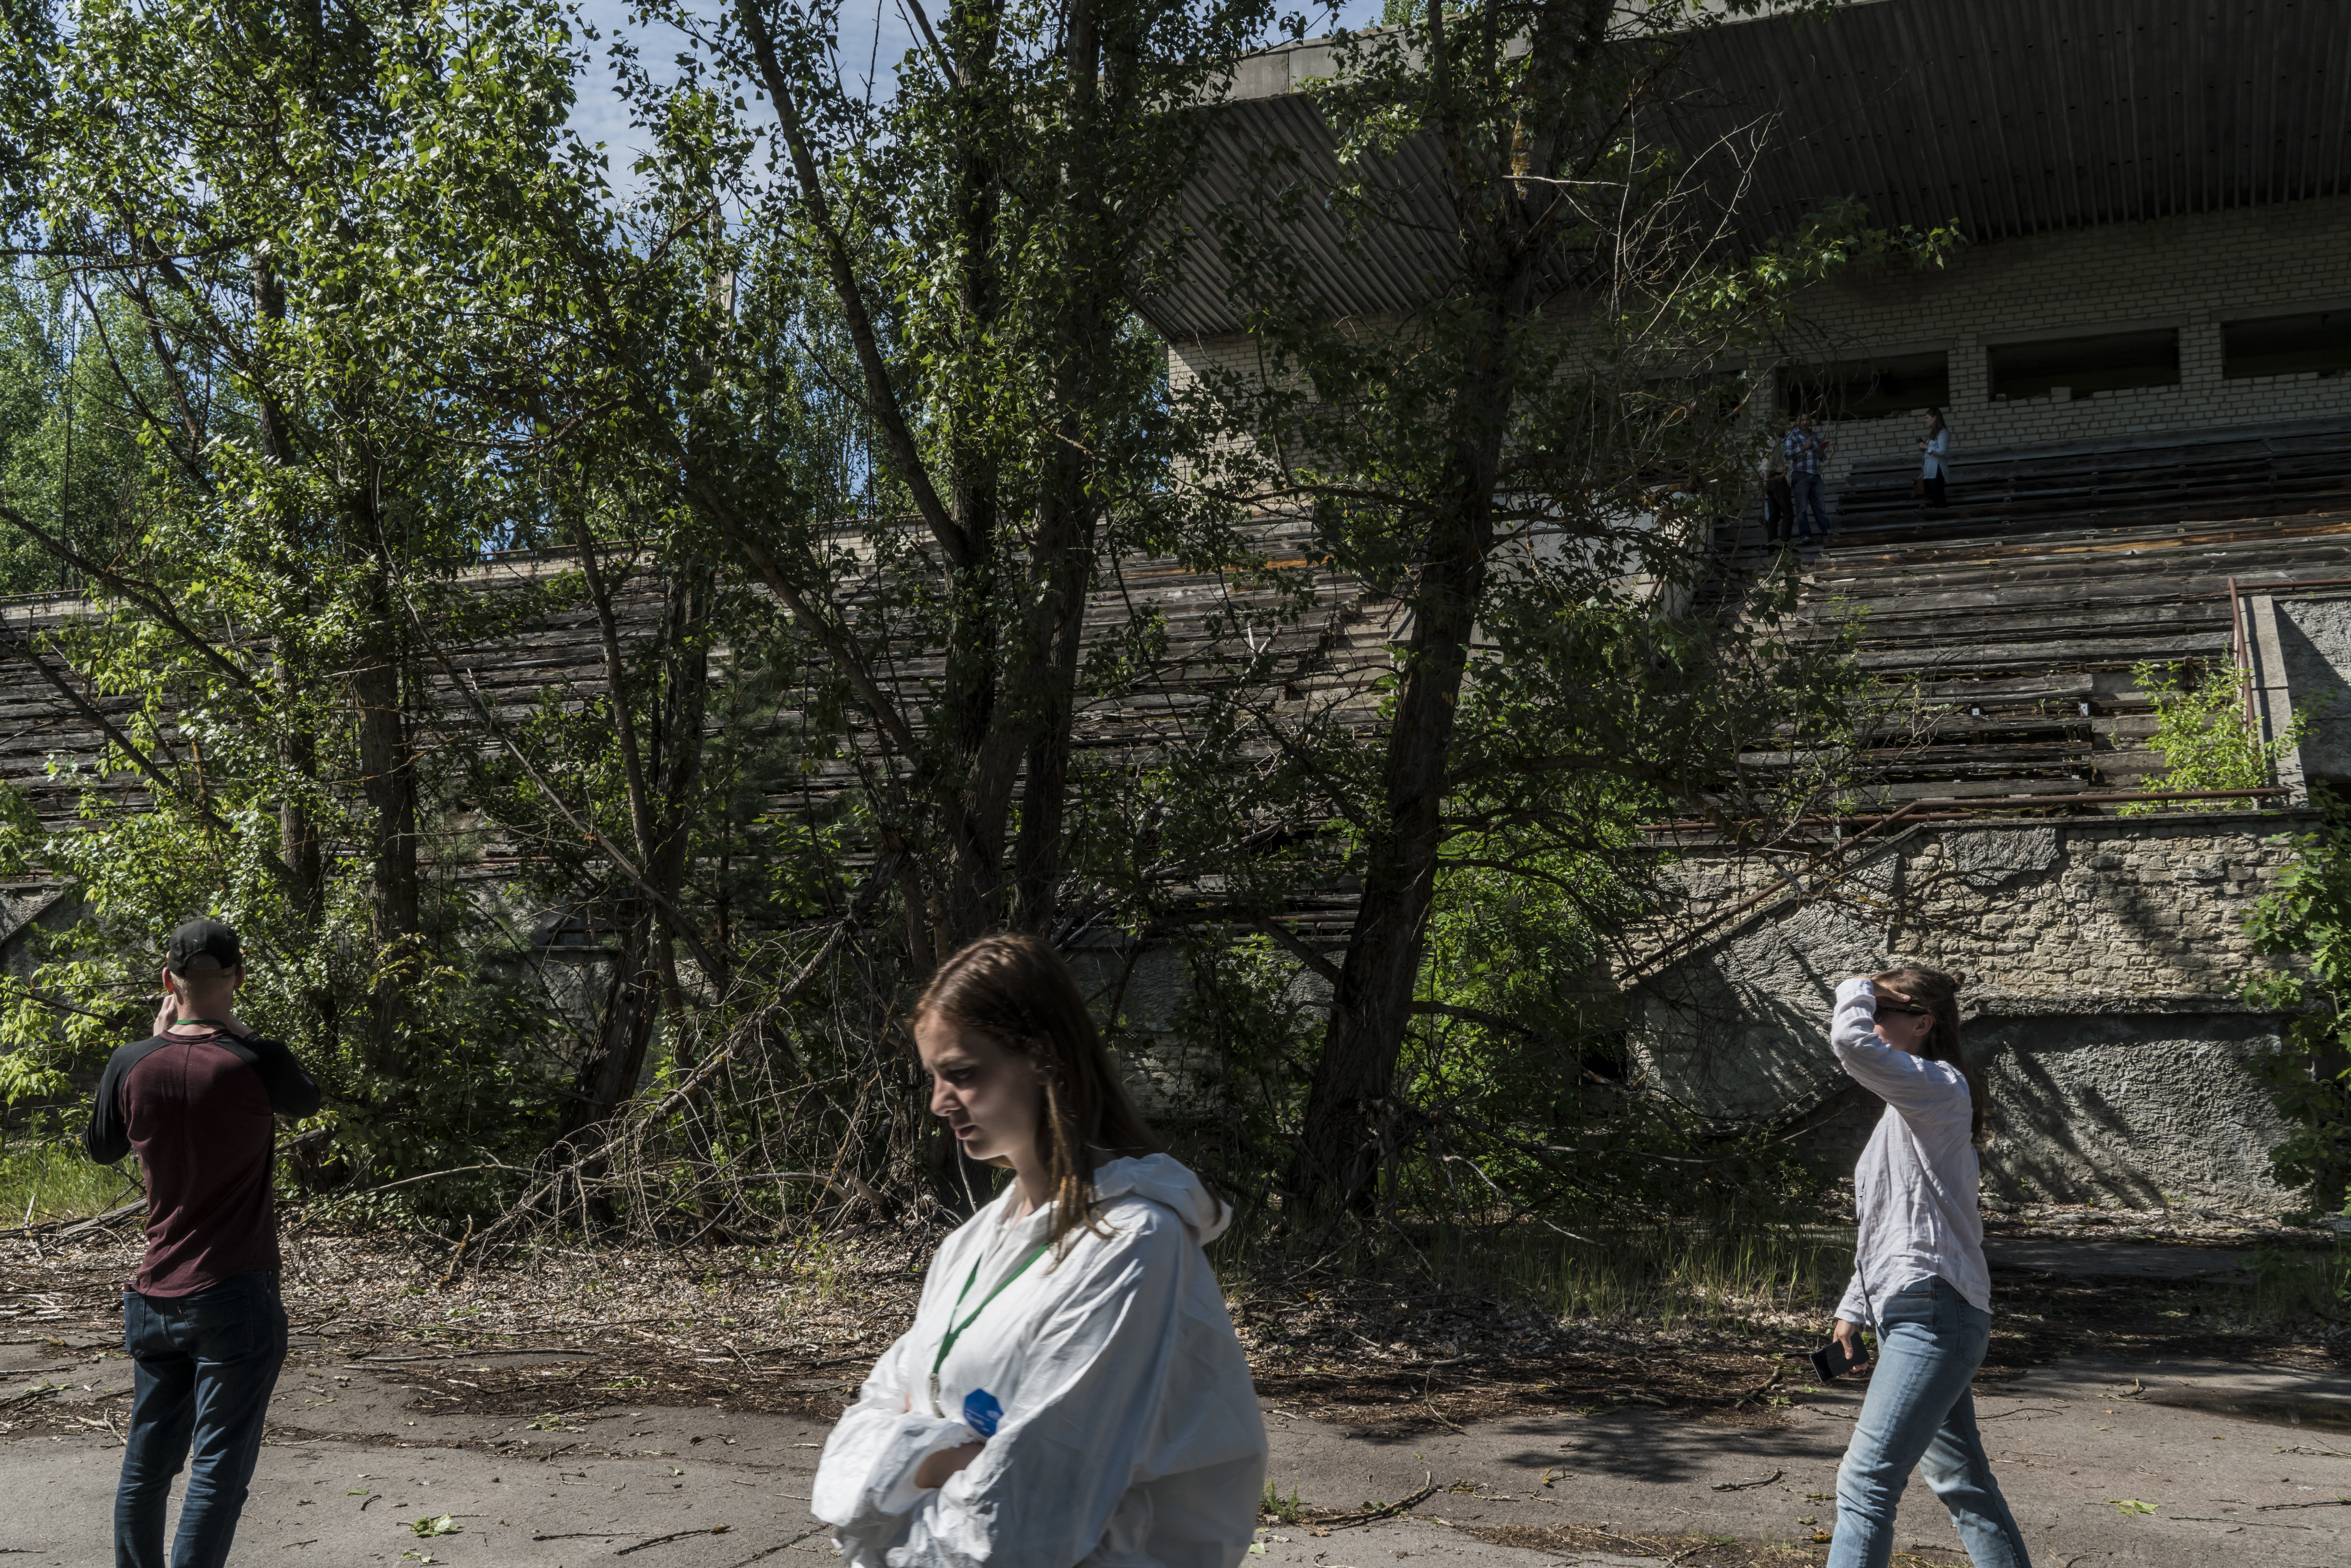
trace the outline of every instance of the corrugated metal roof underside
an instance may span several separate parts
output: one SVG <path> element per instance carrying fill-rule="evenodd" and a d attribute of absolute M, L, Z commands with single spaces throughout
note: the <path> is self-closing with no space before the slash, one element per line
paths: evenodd
<path fill-rule="evenodd" d="M 2351 5 L 2342 0 L 1871 0 L 1812 18 L 1773 18 L 1713 28 L 1688 40 L 1685 97 L 1672 113 L 1677 141 L 1703 149 L 1767 117 L 1775 124 L 1735 225 L 1738 243 L 1753 247 L 1835 197 L 1859 197 L 1879 223 L 1926 227 L 1952 222 L 1976 242 L 2351 192 Z M 1395 195 L 1398 218 L 1349 242 L 1341 225 L 1311 199 L 1299 235 L 1323 298 L 1336 315 L 1401 311 L 1442 290 L 1458 263 L 1457 225 L 1431 141 L 1410 142 L 1375 178 Z M 1326 189 L 1340 179 L 1331 131 L 1304 96 L 1292 94 L 1219 105 L 1216 162 L 1181 204 L 1180 219 L 1200 235 L 1175 288 L 1140 303 L 1146 316 L 1171 339 L 1218 336 L 1240 329 L 1225 268 L 1204 239 L 1211 215 L 1245 184 L 1248 153 L 1281 141 L 1301 150 L 1302 177 Z"/>

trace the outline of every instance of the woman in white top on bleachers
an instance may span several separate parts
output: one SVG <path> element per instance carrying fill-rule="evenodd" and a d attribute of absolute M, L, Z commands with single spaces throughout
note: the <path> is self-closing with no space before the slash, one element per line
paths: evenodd
<path fill-rule="evenodd" d="M 1948 505 L 1946 490 L 1947 469 L 1945 455 L 1949 449 L 1950 434 L 1942 411 L 1938 406 L 1927 409 L 1927 434 L 1918 444 L 1923 455 L 1921 474 L 1928 505 L 1940 509 Z"/>

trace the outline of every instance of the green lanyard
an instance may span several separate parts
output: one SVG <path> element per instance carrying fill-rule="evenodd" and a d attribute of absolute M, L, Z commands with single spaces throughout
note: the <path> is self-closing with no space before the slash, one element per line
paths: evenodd
<path fill-rule="evenodd" d="M 987 1294 L 959 1324 L 955 1322 L 955 1314 L 961 1307 L 986 1260 L 985 1255 L 976 1261 L 949 1314 L 949 1326 L 935 1357 L 928 1380 L 928 1392 L 935 1416 L 944 1415 L 940 1406 L 940 1368 L 963 1332 L 970 1327 L 989 1303 L 1016 1280 L 1048 1249 L 1049 1242 L 1040 1242 Z"/>

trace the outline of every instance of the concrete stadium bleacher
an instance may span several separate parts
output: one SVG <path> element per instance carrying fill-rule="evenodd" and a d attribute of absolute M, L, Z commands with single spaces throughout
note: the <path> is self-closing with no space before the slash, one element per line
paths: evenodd
<path fill-rule="evenodd" d="M 2146 436 L 2104 445 L 2040 446 L 1954 455 L 1948 508 L 1927 507 L 1909 494 L 1910 464 L 1858 467 L 1835 495 L 1836 527 L 1827 549 L 1802 552 L 1797 640 L 1816 645 L 1851 632 L 1860 666 L 1917 703 L 1877 717 L 1862 759 L 1872 805 L 1945 800 L 2108 813 L 2121 803 L 2092 798 L 2143 789 L 2164 763 L 2147 744 L 2155 729 L 2152 703 L 2130 672 L 2143 663 L 2205 668 L 2235 661 L 2231 582 L 2315 580 L 2351 575 L 2351 423 Z M 1732 614 L 1777 556 L 1752 514 L 1718 526 L 1716 571 L 1697 602 Z M 2200 810 L 2255 804 L 2215 800 Z"/>

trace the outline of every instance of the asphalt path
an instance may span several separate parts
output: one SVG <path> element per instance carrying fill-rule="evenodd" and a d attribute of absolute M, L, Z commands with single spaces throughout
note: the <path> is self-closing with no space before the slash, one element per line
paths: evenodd
<path fill-rule="evenodd" d="M 2034 1371 L 1979 1395 L 1979 1416 L 1994 1468 L 2037 1564 L 2056 1568 L 2134 1564 L 2152 1568 L 2258 1563 L 2263 1568 L 2339 1568 L 2351 1562 L 2351 1380 L 2210 1363 L 2140 1364 L 2073 1359 Z M 1330 1507 L 1406 1490 L 1426 1479 L 1470 1487 L 1436 1494 L 1415 1513 L 1458 1526 L 1596 1527 L 1637 1535 L 1708 1536 L 1803 1545 L 1834 1522 L 1834 1474 L 1863 1392 L 1857 1385 L 1812 1396 L 1780 1427 L 1722 1427 L 1636 1409 L 1588 1417 L 1491 1422 L 1398 1443 L 1374 1443 L 1274 1412 L 1276 1487 Z M 1915 1475 L 1897 1518 L 1897 1549 L 1959 1554 L 1957 1531 Z"/>
<path fill-rule="evenodd" d="M 647 1406 L 535 1426 L 522 1417 L 419 1415 L 396 1369 L 356 1368 L 319 1346 L 287 1368 L 238 1542 L 236 1563 L 726 1568 L 832 1558 L 805 1504 L 823 1425 L 788 1417 Z M 1643 1409 L 1489 1422 L 1400 1439 L 1376 1438 L 1270 1408 L 1275 1489 L 1310 1509 L 1347 1511 L 1437 1488 L 1405 1516 L 1323 1533 L 1275 1523 L 1262 1531 L 1263 1561 L 1330 1568 L 1514 1565 L 1629 1563 L 1643 1559 L 1598 1549 L 1529 1551 L 1489 1544 L 1472 1530 L 1563 1528 L 1806 1544 L 1834 1519 L 1833 1479 L 1860 1392 L 1843 1388 L 1795 1406 L 1782 1427 L 1710 1426 Z M 2036 1370 L 1980 1397 L 1994 1467 L 2043 1568 L 2260 1566 L 2335 1568 L 2351 1562 L 2351 1380 L 2212 1363 L 2134 1364 L 2071 1360 Z M 97 1343 L 47 1341 L 0 1345 L 0 1405 L 37 1387 L 68 1427 L 0 1438 L 0 1553 L 7 1562 L 88 1568 L 111 1560 L 110 1519 L 123 1400 L 99 1397 L 129 1383 L 129 1364 Z M 1957 1535 L 1930 1495 L 1915 1482 L 1899 1516 L 1903 1548 L 1956 1550 Z M 415 1526 L 445 1517 L 451 1529 L 421 1535 Z"/>

